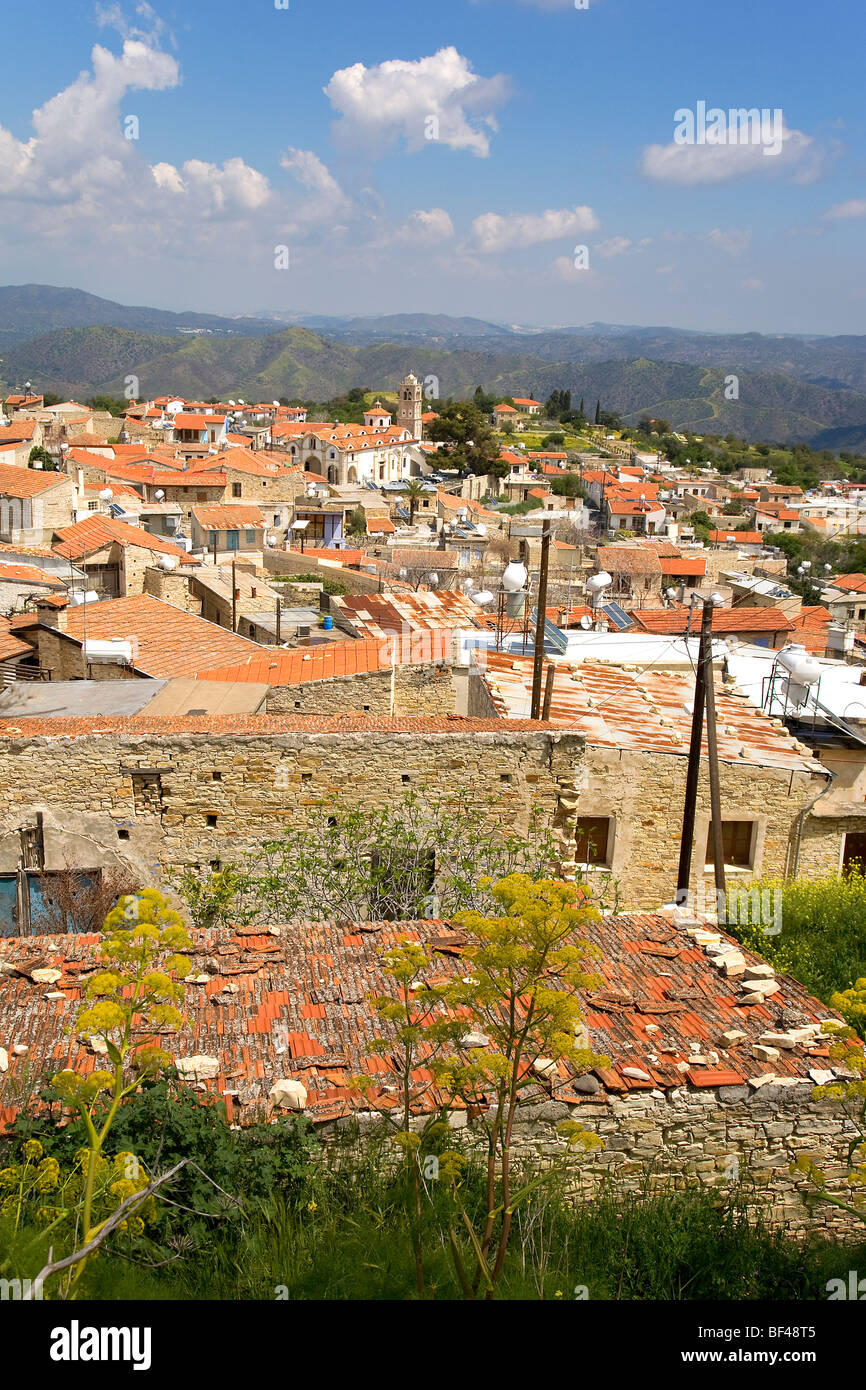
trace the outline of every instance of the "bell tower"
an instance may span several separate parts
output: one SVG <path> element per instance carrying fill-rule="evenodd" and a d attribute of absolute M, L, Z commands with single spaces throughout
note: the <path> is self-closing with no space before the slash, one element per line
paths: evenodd
<path fill-rule="evenodd" d="M 399 402 L 397 416 L 397 423 L 400 428 L 408 430 L 413 439 L 420 440 L 422 436 L 422 386 L 411 371 L 401 383 L 399 393 Z"/>

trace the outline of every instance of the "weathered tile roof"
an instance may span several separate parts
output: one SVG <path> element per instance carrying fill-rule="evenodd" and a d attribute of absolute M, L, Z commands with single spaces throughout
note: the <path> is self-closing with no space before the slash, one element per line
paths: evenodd
<path fill-rule="evenodd" d="M 656 550 L 652 547 L 622 543 L 604 546 L 598 549 L 598 564 L 612 574 L 649 575 L 660 576 L 662 572 L 660 559 Z"/>
<path fill-rule="evenodd" d="M 131 546 L 173 556 L 181 563 L 198 564 L 197 560 L 176 544 L 129 523 L 119 521 L 108 516 L 94 515 L 56 532 L 57 540 L 53 548 L 56 554 L 72 560 L 80 559 L 93 552 L 116 543 L 124 547 Z"/>
<path fill-rule="evenodd" d="M 0 495 L 19 498 L 29 498 L 70 482 L 68 475 L 62 472 L 25 468 L 12 465 L 0 464 Z"/>
<path fill-rule="evenodd" d="M 346 595 L 332 599 L 332 608 L 344 617 L 361 636 L 378 638 L 408 629 L 418 631 L 440 628 L 476 627 L 480 608 L 461 593 L 436 590 L 413 593 L 357 595 Z M 435 564 L 435 558 L 431 563 L 431 570 Z"/>
<path fill-rule="evenodd" d="M 793 624 L 780 608 L 772 607 L 752 607 L 741 605 L 734 607 L 717 607 L 713 609 L 712 622 L 712 631 L 723 634 L 749 631 L 762 632 L 788 632 L 793 630 Z M 657 611 L 636 611 L 631 615 L 638 626 L 651 633 L 677 635 L 686 633 L 689 618 L 688 609 L 682 607 Z M 700 615 L 692 616 L 690 631 L 697 634 L 700 627 Z"/>
<path fill-rule="evenodd" d="M 204 619 L 148 595 L 143 594 L 88 604 L 71 608 L 67 612 L 67 633 L 79 641 L 83 641 L 85 618 L 88 641 L 118 638 L 134 642 L 133 662 L 137 669 L 156 677 L 195 676 L 200 670 L 260 655 L 263 650 L 259 645 Z"/>
<path fill-rule="evenodd" d="M 427 717 L 399 716 L 390 717 L 372 713 L 350 713 L 333 716 L 303 715 L 261 715 L 149 716 L 143 715 L 52 718 L 0 718 L 0 739 L 43 737 L 62 738 L 111 735 L 119 738 L 149 736 L 159 740 L 176 735 L 198 735 L 208 737 L 277 737 L 289 733 L 311 734 L 384 733 L 393 735 L 442 734 L 460 736 L 486 734 L 502 737 L 510 733 L 547 735 L 550 730 L 549 724 L 518 718 L 466 718 L 455 714 Z M 94 605 L 88 605 L 89 612 L 93 612 Z"/>
<path fill-rule="evenodd" d="M 452 656 L 452 633 L 445 629 L 438 629 L 424 636 L 423 642 L 413 641 L 410 635 L 385 639 L 366 639 L 330 643 L 324 646 L 284 652 L 273 649 L 243 664 L 235 664 L 199 672 L 199 679 L 210 680 L 263 682 L 273 686 L 293 685 L 345 676 L 388 670 L 394 665 L 450 661 Z"/>
<path fill-rule="evenodd" d="M 689 747 L 691 716 L 686 707 L 694 697 L 694 676 L 655 670 L 635 674 L 615 666 L 587 660 L 578 664 L 556 661 L 550 720 L 554 725 L 581 733 L 589 744 L 686 756 Z M 809 753 L 798 751 L 798 745 L 784 729 L 777 729 L 763 712 L 719 686 L 716 693 L 718 748 L 720 760 L 784 768 L 813 769 L 815 765 Z M 533 659 L 488 651 L 482 675 L 498 712 L 504 717 L 526 717 L 530 710 Z M 706 751 L 706 731 L 702 748 Z"/>
<path fill-rule="evenodd" d="M 370 1108 L 349 1087 L 353 1074 L 374 1075 L 379 1105 L 393 1104 L 395 1073 L 390 1058 L 371 1049 L 375 1038 L 389 1032 L 371 1007 L 370 995 L 388 992 L 390 985 L 382 970 L 382 953 L 401 937 L 421 941 L 432 955 L 431 977 L 445 977 L 458 971 L 465 937 L 445 921 L 397 923 L 298 922 L 275 929 L 230 927 L 195 933 L 190 973 L 203 982 L 187 984 L 183 1009 L 187 1027 L 163 1040 L 176 1060 L 196 1056 L 216 1057 L 218 1076 L 200 1083 L 209 1093 L 225 1097 L 231 1120 L 245 1124 L 262 1117 L 273 1081 L 288 1076 L 301 1079 L 308 1092 L 307 1113 L 316 1123 Z M 762 1003 L 741 1006 L 739 982 L 718 970 L 681 922 L 658 912 L 606 918 L 583 926 L 579 935 L 599 948 L 601 957 L 589 965 L 603 983 L 581 995 L 590 1047 L 610 1062 L 593 1073 L 600 1084 L 595 1101 L 640 1090 L 738 1085 L 764 1074 L 788 1082 L 809 1082 L 809 1068 L 828 1065 L 826 1042 L 800 1043 L 769 1063 L 757 1060 L 750 1049 L 765 1031 L 818 1023 L 832 1014 L 788 976 L 779 977 L 780 990 Z M 9 1070 L 0 1080 L 0 1129 L 15 1119 L 17 1072 L 35 1076 L 69 1066 L 88 1074 L 101 1060 L 70 1034 L 87 975 L 98 967 L 93 955 L 97 936 L 69 935 L 52 937 L 0 938 L 0 960 L 14 968 L 0 973 L 0 1031 L 9 1054 Z M 557 1076 L 532 1088 L 539 1100 L 551 1094 L 575 1106 L 590 1098 L 574 1090 L 572 1066 L 560 1061 Z M 27 971 L 47 966 L 62 971 L 52 986 L 32 982 Z M 746 1040 L 725 1049 L 720 1034 L 734 1028 L 746 1034 Z M 422 1107 L 428 1110 L 445 1098 L 431 1091 Z M 688 1061 L 715 1050 L 718 1061 Z M 747 964 L 759 963 L 758 956 L 743 950 Z M 15 1044 L 28 1048 L 22 1059 L 13 1054 Z M 644 1072 L 646 1079 L 626 1074 L 626 1068 Z M 46 1001 L 48 990 L 64 998 Z M 415 1079 L 429 1078 L 421 1066 Z"/>
<path fill-rule="evenodd" d="M 206 529 L 225 530 L 236 528 L 262 529 L 266 523 L 259 507 L 253 504 L 222 504 L 193 506 L 192 513 L 199 525 Z"/>

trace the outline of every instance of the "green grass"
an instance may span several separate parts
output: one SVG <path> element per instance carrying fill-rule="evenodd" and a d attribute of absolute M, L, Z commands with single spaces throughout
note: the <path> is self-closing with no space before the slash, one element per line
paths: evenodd
<path fill-rule="evenodd" d="M 768 935 L 761 926 L 732 926 L 728 929 L 746 945 L 760 954 L 780 972 L 789 973 L 822 1002 L 829 1004 L 832 994 L 852 988 L 859 978 L 866 976 L 866 876 L 858 868 L 842 877 L 828 876 L 813 881 L 801 880 L 783 884 L 782 880 L 761 879 L 748 887 L 782 891 L 782 929 L 778 935 Z"/>

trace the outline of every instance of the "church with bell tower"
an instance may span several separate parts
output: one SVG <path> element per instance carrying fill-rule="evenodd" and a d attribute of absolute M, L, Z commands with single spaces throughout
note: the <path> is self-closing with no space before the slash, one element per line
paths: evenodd
<path fill-rule="evenodd" d="M 423 400 L 422 385 L 411 371 L 400 384 L 397 423 L 400 428 L 408 431 L 413 439 L 420 440 L 422 436 L 422 422 Z"/>

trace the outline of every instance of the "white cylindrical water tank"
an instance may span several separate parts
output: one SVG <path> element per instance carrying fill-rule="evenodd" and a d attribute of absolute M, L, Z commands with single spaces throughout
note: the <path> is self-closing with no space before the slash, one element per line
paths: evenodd
<path fill-rule="evenodd" d="M 819 663 L 808 653 L 803 645 L 791 643 L 781 649 L 776 660 L 780 663 L 798 685 L 807 686 L 813 684 L 820 679 L 821 671 Z"/>
<path fill-rule="evenodd" d="M 610 574 L 605 571 L 601 571 L 591 576 L 586 582 L 587 591 L 592 595 L 599 595 L 612 584 L 612 578 Z"/>
<path fill-rule="evenodd" d="M 513 593 L 523 590 L 527 584 L 528 575 L 526 567 L 522 562 L 512 561 L 506 567 L 502 576 L 502 586 L 506 593 Z"/>

